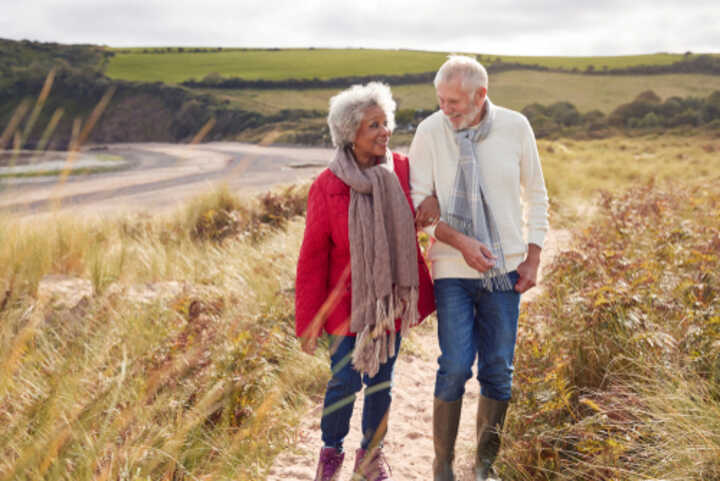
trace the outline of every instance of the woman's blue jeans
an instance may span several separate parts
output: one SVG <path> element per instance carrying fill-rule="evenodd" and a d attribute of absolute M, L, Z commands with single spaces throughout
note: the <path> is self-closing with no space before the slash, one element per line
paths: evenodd
<path fill-rule="evenodd" d="M 438 366 L 435 388 L 435 397 L 448 402 L 456 401 L 464 395 L 466 382 L 472 375 L 472 367 L 477 356 L 477 378 L 480 382 L 482 396 L 501 401 L 509 400 L 511 396 L 514 351 L 517 333 L 520 295 L 514 291 L 486 291 L 478 279 L 444 278 L 433 281 L 438 319 L 438 333 L 441 355 L 438 359 Z M 513 286 L 518 280 L 519 275 L 514 271 L 509 274 Z"/>
<path fill-rule="evenodd" d="M 372 379 L 366 374 L 362 375 L 352 367 L 351 357 L 355 344 L 355 337 L 339 337 L 340 341 L 335 352 L 331 354 L 331 368 L 333 373 L 326 390 L 323 415 L 321 422 L 322 439 L 325 446 L 335 448 L 341 451 L 344 438 L 348 433 L 356 394 L 365 384 L 362 418 L 362 426 L 363 438 L 360 447 L 367 449 L 390 406 L 393 369 L 400 346 L 400 333 L 396 337 L 395 351 L 396 355 L 380 366 L 378 373 Z M 333 341 L 338 339 L 334 336 Z"/>

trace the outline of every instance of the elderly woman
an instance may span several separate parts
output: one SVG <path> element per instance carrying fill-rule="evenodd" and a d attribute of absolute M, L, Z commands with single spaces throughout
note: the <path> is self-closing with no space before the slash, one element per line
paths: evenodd
<path fill-rule="evenodd" d="M 354 472 L 371 481 L 389 479 L 381 449 L 390 405 L 393 368 L 403 335 L 435 309 L 430 277 L 418 247 L 409 190 L 409 164 L 406 156 L 388 151 L 388 142 L 394 126 L 395 105 L 389 87 L 378 82 L 346 89 L 331 99 L 328 122 L 335 150 L 333 159 L 312 185 L 309 193 L 306 226 L 297 269 L 296 294 L 296 330 L 306 352 L 313 353 L 322 329 L 331 336 L 331 378 L 327 386 L 321 425 L 323 446 L 320 452 L 316 481 L 337 480 L 344 457 L 343 441 L 348 432 L 356 393 L 365 385 L 362 425 L 363 440 L 356 454 Z"/>

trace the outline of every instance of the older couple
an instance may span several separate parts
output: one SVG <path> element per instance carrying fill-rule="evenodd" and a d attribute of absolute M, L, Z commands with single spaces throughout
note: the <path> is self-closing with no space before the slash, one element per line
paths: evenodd
<path fill-rule="evenodd" d="M 434 81 L 440 110 L 419 124 L 408 157 L 388 151 L 388 140 L 393 129 L 395 104 L 387 86 L 375 83 L 349 88 L 331 99 L 328 122 L 336 151 L 330 165 L 314 182 L 309 193 L 306 229 L 298 263 L 296 289 L 296 330 L 306 352 L 313 353 L 322 330 L 331 336 L 331 377 L 326 390 L 321 428 L 323 441 L 315 480 L 337 480 L 344 458 L 343 441 L 348 432 L 355 394 L 365 385 L 361 445 L 355 454 L 354 479 L 391 480 L 382 449 L 391 399 L 393 369 L 403 336 L 437 307 L 440 355 L 436 377 L 433 422 L 435 457 L 432 468 L 434 481 L 455 480 L 452 464 L 464 390 L 476 359 L 481 392 L 477 413 L 476 480 L 493 479 L 492 465 L 500 447 L 500 433 L 510 398 L 520 294 L 535 285 L 547 222 L 548 201 L 533 131 L 524 115 L 492 104 L 487 95 L 487 72 L 473 57 L 451 56 L 439 70 Z M 417 246 L 415 223 L 435 239 L 429 251 L 433 282 Z"/>

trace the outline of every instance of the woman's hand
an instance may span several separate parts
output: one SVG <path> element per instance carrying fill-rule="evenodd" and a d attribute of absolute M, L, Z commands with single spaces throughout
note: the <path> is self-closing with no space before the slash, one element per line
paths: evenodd
<path fill-rule="evenodd" d="M 310 355 L 313 355 L 317 347 L 318 341 L 317 336 L 306 336 L 301 338 L 301 347 L 304 352 Z"/>
<path fill-rule="evenodd" d="M 418 207 L 416 212 L 415 221 L 417 228 L 422 228 L 437 223 L 440 217 L 440 210 L 439 203 L 436 197 L 432 196 L 427 196 Z"/>

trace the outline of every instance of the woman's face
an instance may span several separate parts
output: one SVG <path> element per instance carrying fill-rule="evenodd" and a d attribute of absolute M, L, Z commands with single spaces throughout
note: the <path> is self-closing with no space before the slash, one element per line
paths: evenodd
<path fill-rule="evenodd" d="M 360 126 L 357 132 L 354 144 L 355 155 L 360 163 L 364 164 L 372 159 L 374 162 L 374 157 L 385 155 L 391 133 L 387 125 L 387 119 L 383 110 L 377 106 L 372 106 L 366 110 Z"/>

